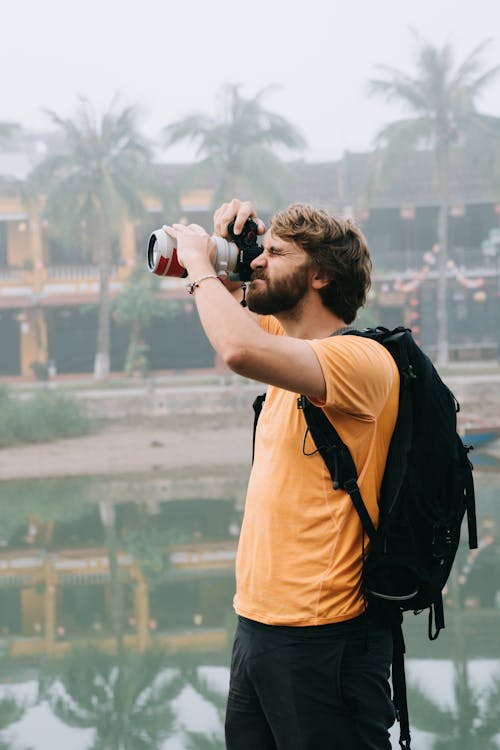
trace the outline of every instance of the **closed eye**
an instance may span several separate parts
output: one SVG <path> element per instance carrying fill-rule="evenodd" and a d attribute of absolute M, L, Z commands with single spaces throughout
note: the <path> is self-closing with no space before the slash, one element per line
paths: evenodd
<path fill-rule="evenodd" d="M 269 255 L 283 255 L 285 251 L 282 249 L 278 248 L 274 246 L 271 246 L 266 249 Z"/>

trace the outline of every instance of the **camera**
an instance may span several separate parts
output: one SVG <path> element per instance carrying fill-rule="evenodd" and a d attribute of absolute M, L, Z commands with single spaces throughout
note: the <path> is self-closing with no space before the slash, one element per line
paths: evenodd
<path fill-rule="evenodd" d="M 250 217 L 245 223 L 240 235 L 234 235 L 234 221 L 229 224 L 228 230 L 231 240 L 229 241 L 216 235 L 212 235 L 217 247 L 213 263 L 216 274 L 221 277 L 228 277 L 233 281 L 240 281 L 245 282 L 251 279 L 252 271 L 250 264 L 262 251 L 258 241 L 257 223 Z M 147 261 L 149 270 L 159 276 L 184 277 L 188 274 L 179 262 L 177 255 L 176 241 L 165 233 L 163 229 L 153 231 L 148 242 Z"/>

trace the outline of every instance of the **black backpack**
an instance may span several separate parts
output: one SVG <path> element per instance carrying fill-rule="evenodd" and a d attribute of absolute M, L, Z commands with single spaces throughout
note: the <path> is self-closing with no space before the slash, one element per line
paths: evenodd
<path fill-rule="evenodd" d="M 399 411 L 390 445 L 379 498 L 380 524 L 376 530 L 363 502 L 357 482 L 357 471 L 348 449 L 321 408 L 316 407 L 303 395 L 297 401 L 303 411 L 311 435 L 331 474 L 334 489 L 342 489 L 349 493 L 370 543 L 369 555 L 363 552 L 363 592 L 371 615 L 392 625 L 394 653 L 392 668 L 393 698 L 400 726 L 400 746 L 409 750 L 410 738 L 404 666 L 405 647 L 401 626 L 405 610 L 417 613 L 427 609 L 429 613 L 428 636 L 433 641 L 444 627 L 442 591 L 448 578 L 458 548 L 463 518 L 467 514 L 470 549 L 477 548 L 477 536 L 472 466 L 468 458 L 468 451 L 457 433 L 456 415 L 460 407 L 453 394 L 443 382 L 429 358 L 416 343 L 409 329 L 401 327 L 392 330 L 379 327 L 360 331 L 353 329 L 344 330 L 341 334 L 368 337 L 385 346 L 395 360 L 400 376 Z M 258 396 L 254 403 L 255 416 L 254 435 L 258 417 L 265 396 Z"/>

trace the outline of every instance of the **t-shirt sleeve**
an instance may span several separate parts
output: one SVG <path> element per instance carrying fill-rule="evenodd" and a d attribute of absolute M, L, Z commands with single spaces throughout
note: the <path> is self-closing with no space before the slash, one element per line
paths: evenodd
<path fill-rule="evenodd" d="M 308 341 L 317 357 L 323 373 L 326 385 L 326 396 L 324 401 L 310 399 L 315 405 L 334 408 L 363 418 L 374 419 L 379 415 L 399 377 L 396 364 L 390 354 L 383 346 L 372 340 L 355 336 L 343 335 L 337 337 Z"/>

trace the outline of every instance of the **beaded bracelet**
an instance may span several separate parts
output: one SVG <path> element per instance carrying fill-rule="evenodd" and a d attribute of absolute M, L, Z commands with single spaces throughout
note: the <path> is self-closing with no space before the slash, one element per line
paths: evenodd
<path fill-rule="evenodd" d="M 186 289 L 190 295 L 194 294 L 196 288 L 198 288 L 201 282 L 207 279 L 211 279 L 212 278 L 221 281 L 221 280 L 217 275 L 213 274 L 210 274 L 203 276 L 192 282 L 187 282 L 185 285 Z"/>

